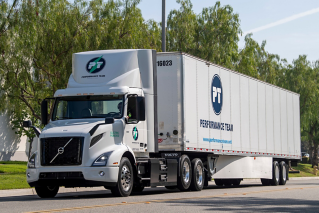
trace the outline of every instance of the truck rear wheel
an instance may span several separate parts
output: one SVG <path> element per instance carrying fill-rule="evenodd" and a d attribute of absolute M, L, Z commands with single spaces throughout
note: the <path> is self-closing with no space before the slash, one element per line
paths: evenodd
<path fill-rule="evenodd" d="M 287 180 L 287 170 L 286 163 L 283 161 L 281 161 L 279 166 L 280 168 L 280 177 L 279 184 L 281 185 L 285 185 Z"/>
<path fill-rule="evenodd" d="M 111 191 L 114 196 L 122 197 L 126 197 L 130 195 L 132 191 L 133 187 L 133 180 L 134 182 L 133 175 L 134 177 L 133 172 L 132 166 L 128 158 L 124 157 L 121 160 L 121 162 L 119 168 L 118 181 L 115 187 L 112 188 Z"/>
<path fill-rule="evenodd" d="M 188 190 L 190 186 L 192 178 L 192 169 L 190 160 L 188 156 L 187 155 L 183 155 L 182 154 L 180 163 L 181 167 L 179 172 L 180 172 L 179 178 L 178 176 L 177 186 L 179 190 L 184 191 Z"/>
<path fill-rule="evenodd" d="M 42 186 L 38 187 L 35 187 L 35 190 L 37 194 L 40 198 L 51 198 L 55 197 L 58 192 L 59 188 L 59 186 Z"/>
<path fill-rule="evenodd" d="M 279 184 L 280 178 L 280 170 L 279 165 L 277 161 L 274 161 L 273 164 L 273 177 L 271 181 L 271 185 L 277 186 Z"/>
<path fill-rule="evenodd" d="M 203 165 L 202 161 L 198 158 L 196 158 L 192 160 L 192 169 L 193 173 L 192 174 L 192 178 L 190 187 L 192 191 L 200 191 L 202 190 L 204 186 L 205 174 Z"/>

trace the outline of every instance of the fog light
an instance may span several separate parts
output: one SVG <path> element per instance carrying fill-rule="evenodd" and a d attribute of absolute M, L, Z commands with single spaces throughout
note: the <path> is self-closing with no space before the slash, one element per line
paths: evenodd
<path fill-rule="evenodd" d="M 100 171 L 99 174 L 100 176 L 104 176 L 106 174 L 102 171 Z"/>
<path fill-rule="evenodd" d="M 30 173 L 27 173 L 27 177 L 30 178 L 31 177 Z"/>

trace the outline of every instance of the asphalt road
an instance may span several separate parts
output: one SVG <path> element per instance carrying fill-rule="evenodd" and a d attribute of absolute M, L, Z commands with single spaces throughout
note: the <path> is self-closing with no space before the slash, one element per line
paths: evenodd
<path fill-rule="evenodd" d="M 210 186 L 200 192 L 181 192 L 177 190 L 168 190 L 164 187 L 150 188 L 146 188 L 142 193 L 134 194 L 126 198 L 117 198 L 112 196 L 109 190 L 104 190 L 100 188 L 82 192 L 73 192 L 59 193 L 56 198 L 50 199 L 41 199 L 35 195 L 20 195 L 0 197 L 0 212 L 71 212 L 75 211 L 82 212 L 149 212 L 205 212 L 212 211 L 237 212 L 319 212 L 319 180 L 291 180 L 284 186 L 263 186 L 258 182 L 253 182 L 245 181 L 238 187 L 216 187 L 212 181 Z"/>

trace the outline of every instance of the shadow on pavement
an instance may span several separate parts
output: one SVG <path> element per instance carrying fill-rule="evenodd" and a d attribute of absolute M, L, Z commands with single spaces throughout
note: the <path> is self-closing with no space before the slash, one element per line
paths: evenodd
<path fill-rule="evenodd" d="M 178 205 L 182 206 L 187 207 L 187 205 L 192 206 L 200 206 L 201 211 L 217 211 L 246 212 L 300 212 L 318 212 L 319 202 L 315 200 L 292 199 L 288 199 L 282 198 L 280 199 L 264 198 L 242 197 L 218 198 L 214 198 L 204 199 L 193 201 L 195 200 L 176 201 L 164 202 L 167 204 Z M 205 209 L 202 208 L 205 207 Z"/>

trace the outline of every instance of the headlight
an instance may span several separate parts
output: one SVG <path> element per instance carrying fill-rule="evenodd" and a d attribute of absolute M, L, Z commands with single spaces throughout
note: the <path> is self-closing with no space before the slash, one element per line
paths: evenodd
<path fill-rule="evenodd" d="M 32 154 L 28 162 L 28 168 L 35 168 L 36 153 L 36 152 Z"/>
<path fill-rule="evenodd" d="M 97 158 L 96 159 L 93 163 L 92 166 L 95 167 L 105 166 L 107 163 L 107 161 L 109 157 L 113 151 L 108 152 L 104 153 Z"/>

